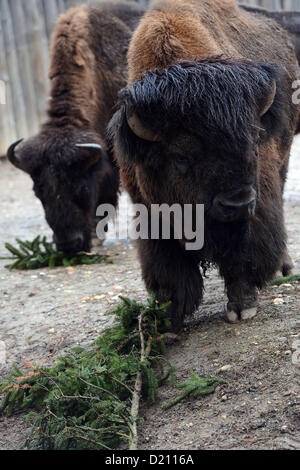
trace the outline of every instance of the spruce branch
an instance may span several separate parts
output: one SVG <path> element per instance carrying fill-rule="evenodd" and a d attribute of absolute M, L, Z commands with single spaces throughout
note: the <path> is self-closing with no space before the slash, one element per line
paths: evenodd
<path fill-rule="evenodd" d="M 174 406 L 179 403 L 185 398 L 189 396 L 197 397 L 201 395 L 208 395 L 214 393 L 214 392 L 218 385 L 226 383 L 225 381 L 218 377 L 212 377 L 202 378 L 196 373 L 192 371 L 190 374 L 192 376 L 189 379 L 176 385 L 175 387 L 183 390 L 181 394 L 172 400 L 162 405 L 162 409 L 168 409 Z"/>
<path fill-rule="evenodd" d="M 154 298 L 149 299 L 146 305 L 124 298 L 112 313 L 116 322 L 110 327 L 96 340 L 91 349 L 75 348 L 62 357 L 57 358 L 54 368 L 48 369 L 43 366 L 36 366 L 27 362 L 23 364 L 30 372 L 15 367 L 6 381 L 0 383 L 0 394 L 4 395 L 0 411 L 11 414 L 16 410 L 33 410 L 27 415 L 32 431 L 23 448 L 49 450 L 85 449 L 95 450 L 116 448 L 121 440 L 126 442 L 126 446 L 136 450 L 138 443 L 138 426 L 140 402 L 142 398 L 150 398 L 153 402 L 158 384 L 153 368 L 164 371 L 165 361 L 161 356 L 162 345 L 161 340 L 166 322 L 167 305 L 159 305 Z"/>
<path fill-rule="evenodd" d="M 23 447 L 30 450 L 96 450 L 117 448 L 123 440 L 131 450 L 138 450 L 138 431 L 140 404 L 142 399 L 155 402 L 158 386 L 170 376 L 174 378 L 174 369 L 163 356 L 165 348 L 164 333 L 169 325 L 167 314 L 169 304 L 160 305 L 155 298 L 150 298 L 145 305 L 122 297 L 120 304 L 110 313 L 114 315 L 115 323 L 100 336 L 89 349 L 78 347 L 71 350 L 61 357 L 56 358 L 55 366 L 49 369 L 43 365 L 37 366 L 28 362 L 24 363 L 25 371 L 15 365 L 8 379 L 0 383 L 0 395 L 4 395 L 0 410 L 10 415 L 17 410 L 31 410 L 27 417 L 32 429 L 31 433 Z M 171 405 L 179 402 L 186 396 L 197 396 L 213 392 L 222 379 L 210 377 L 203 380 L 193 373 L 191 379 L 176 386 L 182 389 L 182 393 Z"/>
<path fill-rule="evenodd" d="M 271 284 L 277 286 L 279 286 L 283 284 L 288 283 L 300 281 L 300 275 L 296 274 L 297 275 L 293 275 L 285 277 L 280 277 L 273 280 Z"/>
<path fill-rule="evenodd" d="M 104 262 L 108 262 L 108 257 L 106 256 L 81 252 L 68 256 L 55 250 L 54 244 L 47 241 L 46 237 L 41 238 L 39 235 L 32 242 L 15 239 L 19 246 L 17 248 L 6 242 L 5 247 L 12 256 L 5 257 L 1 257 L 0 260 L 9 260 L 14 262 L 6 266 L 7 269 L 12 270 L 31 270 L 40 269 L 48 267 L 50 268 L 61 267 L 71 267 L 84 264 L 88 265 L 97 264 Z"/>

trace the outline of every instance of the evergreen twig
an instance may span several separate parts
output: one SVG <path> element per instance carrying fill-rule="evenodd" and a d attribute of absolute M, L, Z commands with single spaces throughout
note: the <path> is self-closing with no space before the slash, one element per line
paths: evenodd
<path fill-rule="evenodd" d="M 63 253 L 56 251 L 53 243 L 47 242 L 46 236 L 42 238 L 38 235 L 32 242 L 15 239 L 18 244 L 18 248 L 8 243 L 5 244 L 5 248 L 14 256 L 1 257 L 0 260 L 10 260 L 14 262 L 6 266 L 7 269 L 12 270 L 30 270 L 41 269 L 46 267 L 53 268 L 62 266 L 66 267 L 70 267 L 87 264 L 87 265 L 98 264 L 104 262 L 108 262 L 108 257 L 103 255 L 92 254 L 81 252 L 73 255 L 67 256 Z"/>
<path fill-rule="evenodd" d="M 226 383 L 225 381 L 218 377 L 213 377 L 201 378 L 196 372 L 191 372 L 191 377 L 187 380 L 176 385 L 175 387 L 183 390 L 181 394 L 172 400 L 162 405 L 162 409 L 168 409 L 174 406 L 180 402 L 185 398 L 189 396 L 197 397 L 201 395 L 208 395 L 213 393 L 218 385 Z"/>
<path fill-rule="evenodd" d="M 296 274 L 297 275 L 293 275 L 285 277 L 280 277 L 273 280 L 271 284 L 277 286 L 279 286 L 283 284 L 288 283 L 299 281 L 300 281 L 300 275 Z"/>

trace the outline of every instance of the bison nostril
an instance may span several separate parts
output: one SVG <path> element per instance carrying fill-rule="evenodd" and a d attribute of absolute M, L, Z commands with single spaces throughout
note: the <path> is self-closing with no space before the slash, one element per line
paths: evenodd
<path fill-rule="evenodd" d="M 83 242 L 84 241 L 84 237 L 83 235 L 79 235 L 73 239 L 73 242 L 78 244 Z"/>
<path fill-rule="evenodd" d="M 257 195 L 255 190 L 250 186 L 241 189 L 237 191 L 233 191 L 229 193 L 219 194 L 214 200 L 213 214 L 216 218 L 220 220 L 227 221 L 237 220 L 240 218 L 244 218 L 250 215 L 254 215 L 256 206 L 256 199 Z"/>
<path fill-rule="evenodd" d="M 251 200 L 237 202 L 229 201 L 220 201 L 219 204 L 222 207 L 227 209 L 231 209 L 233 210 L 245 207 L 247 207 L 255 201 L 255 199 L 251 199 Z"/>
<path fill-rule="evenodd" d="M 84 235 L 80 233 L 77 233 L 72 236 L 67 237 L 69 238 L 65 238 L 57 239 L 59 238 L 55 236 L 57 249 L 65 253 L 69 253 L 81 251 L 85 251 L 85 239 Z"/>

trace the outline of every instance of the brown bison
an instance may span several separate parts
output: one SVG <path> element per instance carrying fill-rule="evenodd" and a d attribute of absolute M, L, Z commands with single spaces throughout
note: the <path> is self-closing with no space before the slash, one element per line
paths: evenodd
<path fill-rule="evenodd" d="M 273 19 L 279 23 L 289 34 L 289 36 L 294 46 L 297 58 L 300 64 L 300 11 L 270 11 L 263 8 L 244 5 L 240 6 L 247 11 L 253 14 L 257 14 L 266 16 Z"/>
<path fill-rule="evenodd" d="M 122 184 L 129 192 L 134 202 L 146 205 L 150 211 L 153 204 L 205 205 L 205 244 L 202 250 L 186 251 L 184 240 L 170 239 L 139 239 L 138 246 L 144 280 L 149 290 L 156 293 L 161 301 L 172 301 L 170 315 L 174 331 L 181 328 L 185 315 L 192 313 L 201 303 L 203 288 L 203 278 L 200 268 L 217 265 L 225 282 L 229 302 L 226 311 L 227 319 L 232 322 L 252 318 L 257 312 L 258 290 L 271 280 L 279 268 L 287 275 L 291 268 L 287 253 L 283 211 L 283 191 L 287 173 L 290 149 L 300 111 L 292 103 L 292 83 L 296 78 L 297 60 L 286 33 L 275 21 L 251 14 L 239 7 L 234 0 L 162 0 L 154 3 L 141 21 L 133 37 L 129 50 L 129 85 L 120 95 L 121 106 L 110 123 L 109 132 L 120 167 Z"/>
<path fill-rule="evenodd" d="M 51 45 L 51 64 L 50 69 L 51 91 L 47 122 L 43 125 L 38 135 L 28 140 L 16 149 L 21 140 L 13 144 L 8 151 L 8 158 L 16 167 L 28 173 L 33 181 L 35 194 L 42 202 L 47 220 L 54 233 L 54 239 L 59 250 L 66 252 L 86 251 L 90 249 L 92 231 L 96 226 L 96 207 L 103 202 L 117 206 L 119 186 L 119 171 L 105 143 L 105 131 L 108 123 L 113 114 L 119 90 L 126 85 L 127 75 L 126 55 L 132 32 L 143 12 L 136 4 L 121 2 L 99 2 L 95 7 L 82 6 L 71 10 L 61 16 L 53 34 Z"/>

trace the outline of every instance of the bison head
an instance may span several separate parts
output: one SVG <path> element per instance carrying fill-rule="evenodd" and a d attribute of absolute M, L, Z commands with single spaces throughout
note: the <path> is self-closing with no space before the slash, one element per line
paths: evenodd
<path fill-rule="evenodd" d="M 283 124 L 278 83 L 280 73 L 276 66 L 245 61 L 233 61 L 216 57 L 193 62 L 183 62 L 164 70 L 147 72 L 144 78 L 133 83 L 132 87 L 121 92 L 121 108 L 111 121 L 109 132 L 114 141 L 117 155 L 121 168 L 130 167 L 135 173 L 135 180 L 143 197 L 148 204 L 204 204 L 207 218 L 226 224 L 241 219 L 247 220 L 255 212 L 259 196 L 259 181 L 260 151 L 268 139 L 275 135 Z"/>
<path fill-rule="evenodd" d="M 30 175 L 33 181 L 33 189 L 36 195 L 40 200 L 44 208 L 46 219 L 54 233 L 54 240 L 58 249 L 66 253 L 71 252 L 86 251 L 90 249 L 92 228 L 95 222 L 96 207 L 101 184 L 105 184 L 105 180 L 107 176 L 108 158 L 97 136 L 92 133 L 62 134 L 58 128 L 57 132 L 47 130 L 21 144 L 22 140 L 16 142 L 8 149 L 8 158 L 12 164 Z"/>

